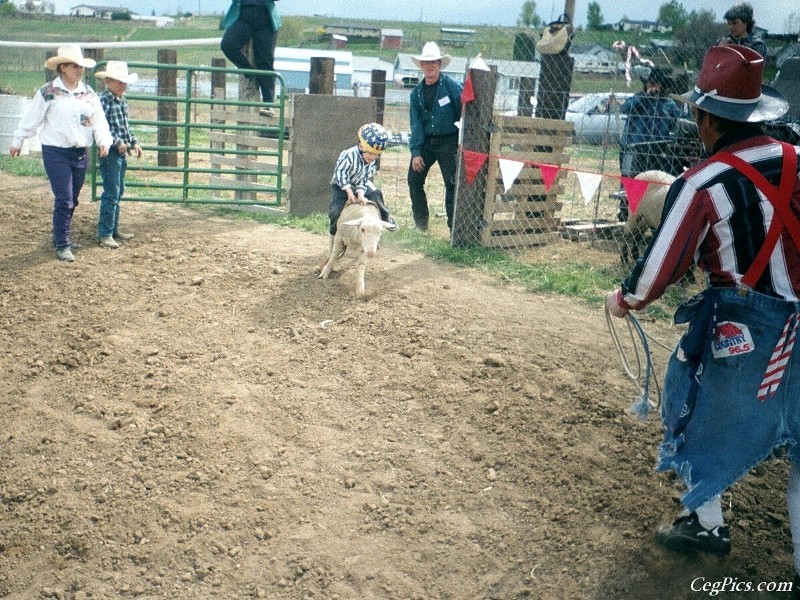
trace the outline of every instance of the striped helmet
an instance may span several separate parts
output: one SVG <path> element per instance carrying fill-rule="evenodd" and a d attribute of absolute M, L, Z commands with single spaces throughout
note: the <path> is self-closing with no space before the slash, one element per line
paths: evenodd
<path fill-rule="evenodd" d="M 385 129 L 379 123 L 369 123 L 360 127 L 358 132 L 359 146 L 361 150 L 367 152 L 378 155 L 386 148 L 388 141 L 388 135 Z"/>

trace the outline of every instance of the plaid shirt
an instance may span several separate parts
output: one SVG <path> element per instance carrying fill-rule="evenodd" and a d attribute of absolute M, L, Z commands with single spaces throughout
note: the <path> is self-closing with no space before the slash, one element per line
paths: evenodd
<path fill-rule="evenodd" d="M 743 175 L 725 164 L 715 161 L 710 158 L 682 174 L 671 187 L 667 196 L 661 224 L 643 257 L 635 265 L 630 276 L 622 283 L 623 297 L 628 307 L 639 310 L 662 295 L 667 286 L 679 280 L 688 269 L 694 259 L 707 276 L 709 285 L 722 288 L 735 288 L 741 281 L 763 243 L 774 215 L 772 205 Z M 796 248 L 786 229 L 771 256 L 768 266 L 755 286 L 755 290 L 766 295 L 793 302 L 800 300 L 800 249 Z M 759 170 L 773 186 L 778 184 L 781 172 L 781 147 L 775 140 L 762 135 L 756 135 L 743 124 L 740 135 L 729 134 L 718 142 L 714 152 L 724 149 L 738 155 Z M 795 215 L 800 216 L 800 177 L 796 182 L 790 206 Z"/>
<path fill-rule="evenodd" d="M 116 147 L 123 143 L 130 147 L 138 143 L 137 139 L 130 129 L 128 117 L 128 105 L 127 101 L 124 97 L 118 98 L 109 90 L 105 89 L 100 96 L 100 101 L 103 107 L 113 139 L 112 147 Z"/>

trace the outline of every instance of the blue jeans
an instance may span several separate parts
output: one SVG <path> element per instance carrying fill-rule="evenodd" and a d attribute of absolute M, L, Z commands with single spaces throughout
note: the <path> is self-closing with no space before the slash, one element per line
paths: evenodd
<path fill-rule="evenodd" d="M 79 195 L 84 182 L 87 168 L 87 148 L 63 148 L 54 146 L 42 145 L 42 152 L 43 164 L 49 180 L 54 197 L 54 205 L 52 221 L 53 227 L 52 233 L 54 246 L 57 250 L 70 247 L 71 243 L 71 222 L 74 211 L 79 203 Z"/>
<path fill-rule="evenodd" d="M 274 29 L 268 9 L 264 6 L 245 5 L 241 7 L 240 18 L 224 31 L 221 43 L 221 49 L 223 53 L 238 69 L 254 69 L 266 71 L 274 71 L 274 57 L 278 34 Z M 257 81 L 264 102 L 270 103 L 274 101 L 275 87 L 274 77 L 258 77 Z M 242 52 L 242 48 L 249 40 L 252 46 L 254 65 L 250 63 L 246 55 Z"/>
<path fill-rule="evenodd" d="M 409 166 L 407 178 L 413 216 L 416 227 L 427 229 L 429 222 L 429 210 L 425 188 L 426 178 L 431 167 L 438 161 L 445 187 L 445 206 L 448 228 L 452 229 L 457 168 L 458 140 L 458 134 L 454 134 L 435 137 L 427 136 L 421 149 L 421 155 L 426 165 L 420 173 Z"/>
<path fill-rule="evenodd" d="M 688 331 L 681 339 L 669 362 L 662 395 L 662 418 L 665 428 L 665 438 L 660 450 L 657 469 L 661 471 L 673 470 L 682 478 L 688 489 L 681 501 L 690 511 L 721 493 L 779 448 L 786 446 L 793 464 L 800 464 L 800 353 L 800 344 L 790 358 L 775 395 L 758 400 L 758 391 L 774 349 L 789 318 L 800 318 L 800 303 L 791 303 L 751 291 L 742 298 L 735 289 L 710 289 L 705 310 L 697 311 Z M 692 329 L 701 314 L 705 314 L 708 325 L 700 328 L 706 332 L 699 345 L 692 344 Z"/>
<path fill-rule="evenodd" d="M 116 235 L 118 231 L 119 215 L 119 203 L 124 191 L 124 181 L 127 165 L 126 157 L 118 153 L 116 148 L 112 148 L 107 156 L 99 159 L 100 172 L 103 182 L 103 192 L 101 193 L 97 237 L 102 238 Z"/>

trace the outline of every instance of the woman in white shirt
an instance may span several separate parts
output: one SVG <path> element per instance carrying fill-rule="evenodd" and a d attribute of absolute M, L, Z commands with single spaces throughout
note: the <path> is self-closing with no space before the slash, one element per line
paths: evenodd
<path fill-rule="evenodd" d="M 10 149 L 10 156 L 19 156 L 23 141 L 39 132 L 42 149 L 42 158 L 54 195 L 53 224 L 53 241 L 57 259 L 71 262 L 75 259 L 72 250 L 78 246 L 71 239 L 71 221 L 86 175 L 88 160 L 88 150 L 96 141 L 100 157 L 107 155 L 112 139 L 101 103 L 95 91 L 83 82 L 84 68 L 93 68 L 95 60 L 84 58 L 78 45 L 66 45 L 58 48 L 57 55 L 48 59 L 45 66 L 59 74 L 56 78 L 39 89 L 17 127 Z"/>

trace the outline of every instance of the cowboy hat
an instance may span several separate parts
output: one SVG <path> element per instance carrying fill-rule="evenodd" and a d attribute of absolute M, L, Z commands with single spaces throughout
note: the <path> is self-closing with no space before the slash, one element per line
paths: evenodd
<path fill-rule="evenodd" d="M 441 68 L 445 68 L 450 64 L 451 58 L 450 56 L 446 54 L 442 55 L 438 45 L 434 42 L 427 42 L 423 47 L 421 55 L 412 57 L 412 61 L 420 68 L 422 68 L 420 63 L 423 62 L 441 61 Z"/>
<path fill-rule="evenodd" d="M 668 72 L 662 67 L 655 66 L 650 68 L 650 70 L 647 76 L 642 76 L 641 81 L 646 85 L 651 83 L 659 85 L 662 89 L 669 87 L 672 82 Z"/>
<path fill-rule="evenodd" d="M 706 54 L 696 83 L 693 90 L 682 95 L 671 95 L 674 99 L 720 117 L 734 121 L 754 123 L 777 119 L 785 114 L 789 108 L 788 102 L 778 90 L 762 83 L 764 60 L 762 56 L 752 49 L 738 45 L 712 46 Z"/>
<path fill-rule="evenodd" d="M 139 77 L 137 73 L 129 73 L 127 63 L 122 61 L 108 61 L 105 70 L 102 70 L 95 73 L 95 77 L 100 78 L 110 78 L 127 84 L 137 82 Z"/>
<path fill-rule="evenodd" d="M 560 54 L 567 46 L 570 40 L 567 23 L 554 23 L 545 28 L 540 39 L 536 42 L 536 48 L 541 54 L 550 55 Z"/>
<path fill-rule="evenodd" d="M 82 67 L 88 68 L 92 68 L 96 65 L 96 61 L 88 58 L 84 58 L 81 49 L 78 45 L 70 44 L 59 47 L 55 56 L 48 58 L 45 64 L 45 68 L 55 71 L 58 65 L 66 63 L 74 63 Z"/>

